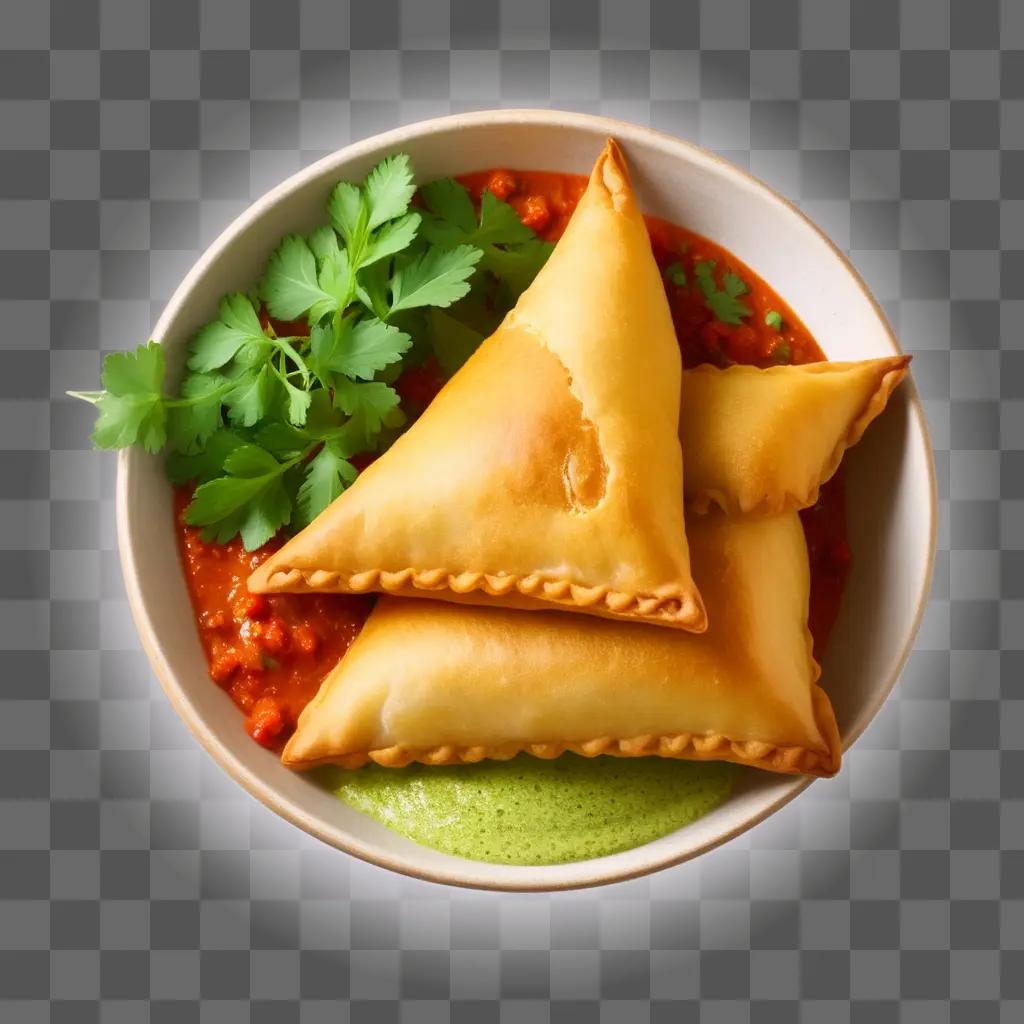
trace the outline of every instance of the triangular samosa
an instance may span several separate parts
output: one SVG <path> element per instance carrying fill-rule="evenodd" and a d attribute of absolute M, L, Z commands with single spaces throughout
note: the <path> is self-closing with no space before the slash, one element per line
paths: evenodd
<path fill-rule="evenodd" d="M 762 369 L 741 364 L 724 369 L 703 365 L 683 372 L 680 431 L 686 469 L 685 491 L 688 511 L 705 512 L 714 506 L 733 514 L 770 515 L 814 505 L 821 485 L 835 473 L 846 450 L 860 440 L 868 426 L 884 409 L 892 392 L 906 376 L 911 357 L 897 356 L 854 362 L 827 362 Z"/>
<path fill-rule="evenodd" d="M 415 761 L 440 764 L 509 758 L 522 751 L 549 758 L 568 750 L 589 756 L 600 754 L 728 760 L 782 772 L 830 775 L 839 768 L 840 742 L 830 701 L 819 685 L 808 628 L 809 572 L 804 535 L 796 512 L 765 519 L 734 518 L 715 513 L 695 518 L 691 532 L 695 575 L 707 603 L 710 627 L 702 636 L 555 612 L 531 613 L 382 597 L 358 638 L 304 711 L 281 759 L 295 768 L 328 762 L 354 768 L 370 760 L 390 767 Z"/>
<path fill-rule="evenodd" d="M 559 608 L 701 631 L 706 628 L 706 614 L 692 577 L 683 516 L 683 464 L 678 434 L 681 361 L 663 285 L 619 147 L 610 140 L 593 169 L 589 184 L 552 256 L 503 322 L 447 384 L 415 424 L 311 524 L 266 561 L 248 581 L 254 592 L 376 592 L 521 608 Z"/>

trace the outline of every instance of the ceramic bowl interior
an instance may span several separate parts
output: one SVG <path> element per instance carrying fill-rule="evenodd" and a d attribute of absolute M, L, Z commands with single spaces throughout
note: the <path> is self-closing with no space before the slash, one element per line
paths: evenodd
<path fill-rule="evenodd" d="M 323 221 L 326 196 L 338 179 L 361 179 L 380 157 L 399 150 L 410 153 L 419 181 L 496 166 L 586 173 L 609 134 L 624 145 L 643 210 L 686 226 L 725 246 L 767 280 L 794 308 L 832 361 L 892 355 L 897 347 L 883 316 L 856 273 L 825 237 L 793 207 L 744 172 L 687 143 L 640 127 L 588 116 L 550 111 L 496 111 L 457 116 L 413 125 L 352 145 L 297 174 L 254 204 L 219 237 L 179 286 L 152 335 L 166 347 L 172 372 L 180 370 L 187 341 L 197 328 L 213 317 L 222 294 L 251 287 L 283 233 L 308 230 Z M 404 873 L 454 884 L 515 890 L 544 890 L 596 884 L 629 878 L 694 856 L 749 828 L 793 797 L 807 784 L 805 780 L 750 771 L 725 805 L 675 834 L 623 853 L 573 864 L 544 867 L 498 866 L 465 860 L 420 847 L 343 804 L 300 774 L 291 772 L 249 739 L 230 697 L 209 681 L 178 559 L 171 510 L 172 497 L 159 460 L 131 448 L 120 456 L 117 501 L 119 541 L 129 599 L 144 646 L 170 700 L 205 747 L 240 784 L 284 818 L 342 850 Z M 834 701 L 845 745 L 857 738 L 889 693 L 912 643 L 926 599 L 934 550 L 936 501 L 928 435 L 919 403 L 909 381 L 845 462 L 850 538 L 856 561 L 824 668 L 823 683 Z"/>

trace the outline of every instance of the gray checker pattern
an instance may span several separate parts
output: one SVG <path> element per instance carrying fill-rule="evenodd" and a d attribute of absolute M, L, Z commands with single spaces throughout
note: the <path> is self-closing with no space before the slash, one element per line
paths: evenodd
<path fill-rule="evenodd" d="M 371 0 L 51 0 L 0 0 L 0 364 L 0 1020 L 7 1024 L 221 1024 L 693 1022 L 704 1024 L 1008 1024 L 1024 1020 L 1024 231 L 1024 4 L 1017 0 L 652 0 Z M 502 105 L 546 105 L 605 113 L 654 125 L 714 148 L 794 198 L 854 257 L 910 350 L 934 437 L 943 510 L 934 597 L 901 685 L 833 782 L 819 784 L 763 826 L 698 862 L 615 888 L 549 897 L 477 894 L 404 880 L 318 845 L 249 799 L 200 752 L 154 683 L 128 617 L 114 548 L 112 459 L 89 451 L 90 409 L 61 397 L 66 388 L 95 386 L 102 352 L 139 343 L 196 254 L 252 199 L 306 163 L 364 135 L 434 114 Z"/>

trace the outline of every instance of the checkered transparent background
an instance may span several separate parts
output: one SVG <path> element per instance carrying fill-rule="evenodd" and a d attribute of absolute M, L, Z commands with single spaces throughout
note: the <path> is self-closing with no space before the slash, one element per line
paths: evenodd
<path fill-rule="evenodd" d="M 14 1024 L 320 1022 L 753 1022 L 1017 1022 L 1024 1016 L 1024 344 L 1024 5 L 1018 0 L 710 0 L 454 0 L 301 0 L 0 0 L 0 376 L 0 997 L 0 1020 Z M 657 126 L 716 149 L 798 201 L 860 266 L 910 352 L 933 432 L 943 511 L 934 597 L 901 685 L 833 782 L 821 783 L 764 825 L 699 862 L 610 889 L 549 897 L 473 894 L 395 877 L 316 844 L 249 799 L 199 751 L 160 694 L 134 636 L 120 584 L 113 528 L 113 459 L 88 451 L 91 410 L 62 396 L 65 388 L 94 386 L 103 351 L 139 343 L 196 254 L 254 197 L 315 158 L 380 129 L 450 111 L 525 104 L 595 111 Z"/>

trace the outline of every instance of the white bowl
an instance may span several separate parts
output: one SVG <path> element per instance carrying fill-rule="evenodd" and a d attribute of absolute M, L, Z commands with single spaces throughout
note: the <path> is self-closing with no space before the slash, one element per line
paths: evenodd
<path fill-rule="evenodd" d="M 420 181 L 497 166 L 586 173 L 609 135 L 624 145 L 643 210 L 694 230 L 721 244 L 750 266 L 790 303 L 832 361 L 887 356 L 899 351 L 893 334 L 862 280 L 832 243 L 794 207 L 748 174 L 690 144 L 639 126 L 579 114 L 542 110 L 504 110 L 452 116 L 404 127 L 349 146 L 296 174 L 252 205 L 214 242 L 178 288 L 152 333 L 166 348 L 172 373 L 180 369 L 187 341 L 196 329 L 215 315 L 218 299 L 226 292 L 246 289 L 258 278 L 267 257 L 285 232 L 309 230 L 324 220 L 325 197 L 339 179 L 360 179 L 382 156 L 399 150 L 409 153 Z M 809 781 L 749 771 L 729 801 L 693 824 L 645 846 L 585 862 L 539 867 L 493 865 L 459 858 L 421 847 L 350 808 L 300 774 L 289 771 L 245 734 L 240 713 L 226 694 L 209 680 L 176 550 L 170 489 L 160 461 L 133 447 L 120 455 L 117 495 L 119 545 L 129 600 L 147 654 L 173 706 L 219 764 L 261 802 L 303 829 L 347 853 L 410 875 L 458 885 L 511 890 L 548 890 L 600 884 L 637 876 L 698 855 L 753 826 L 797 795 Z M 823 681 L 835 705 L 845 747 L 856 740 L 888 695 L 907 656 L 925 607 L 934 555 L 937 504 L 929 438 L 919 401 L 909 380 L 898 391 L 889 409 L 845 460 L 853 570 L 825 663 Z"/>

